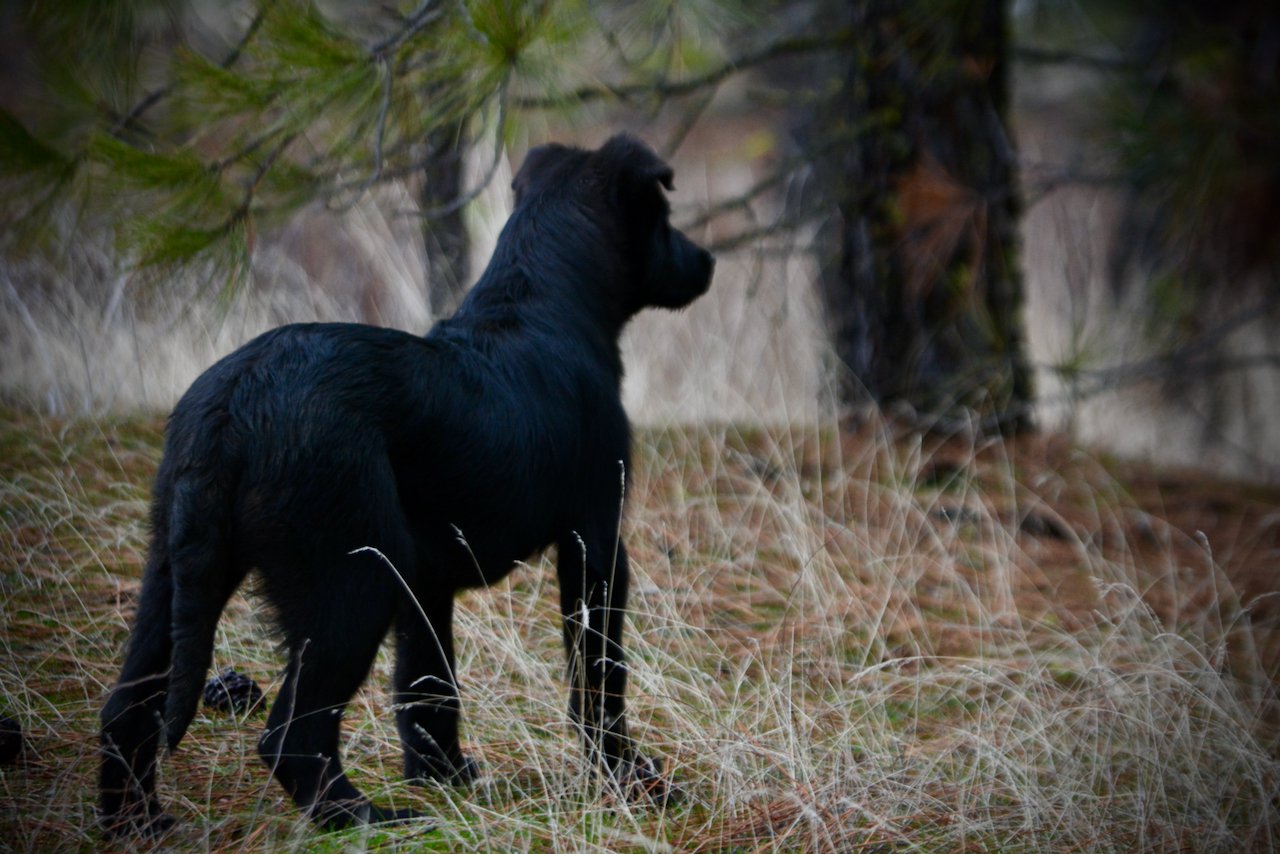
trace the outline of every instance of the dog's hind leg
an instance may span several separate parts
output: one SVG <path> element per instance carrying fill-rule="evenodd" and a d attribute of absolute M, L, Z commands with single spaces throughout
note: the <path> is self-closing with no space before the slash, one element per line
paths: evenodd
<path fill-rule="evenodd" d="M 172 577 L 162 535 L 153 538 L 142 590 L 121 674 L 101 714 L 101 759 L 99 772 L 100 820 L 109 836 L 136 833 L 155 834 L 172 825 L 172 819 L 163 815 L 155 791 L 157 751 L 164 725 L 164 711 L 171 659 Z"/>
<path fill-rule="evenodd" d="M 172 625 L 172 666 L 165 708 L 167 742 L 171 750 L 176 748 L 195 716 L 212 659 L 215 633 L 222 611 L 247 572 L 247 566 L 233 564 L 228 534 L 231 524 L 227 514 L 231 499 L 214 483 L 208 480 L 182 479 L 173 486 L 173 505 L 169 523 L 170 530 L 169 549 L 173 581 Z"/>
<path fill-rule="evenodd" d="M 343 771 L 339 755 L 340 725 L 347 704 L 365 679 L 393 617 L 394 589 L 385 566 L 373 553 L 346 554 L 343 550 L 319 578 L 309 579 L 305 590 L 291 590 L 284 601 L 267 589 L 268 598 L 275 601 L 291 656 L 284 682 L 272 708 L 257 750 L 277 780 L 308 815 L 326 828 L 338 828 L 355 823 L 389 821 L 413 817 L 410 811 L 391 812 L 372 805 L 352 784 Z"/>
<path fill-rule="evenodd" d="M 453 592 L 447 590 L 435 593 L 428 601 L 404 601 L 398 609 L 396 621 L 397 642 L 395 680 L 398 727 L 404 751 L 405 777 L 412 781 L 436 780 L 457 784 L 471 783 L 478 775 L 478 764 L 461 752 L 458 735 L 459 702 L 452 638 Z"/>

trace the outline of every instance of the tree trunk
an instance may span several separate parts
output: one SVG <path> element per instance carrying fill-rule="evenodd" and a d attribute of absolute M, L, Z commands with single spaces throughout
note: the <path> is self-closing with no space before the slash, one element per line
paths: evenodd
<path fill-rule="evenodd" d="M 961 0 L 924 4 L 884 0 L 865 0 L 850 5 L 829 4 L 828 14 L 848 16 L 858 42 L 848 61 L 842 88 L 816 112 L 810 139 L 833 140 L 832 154 L 816 162 L 820 188 L 836 188 L 838 249 L 822 275 L 822 290 L 832 324 L 837 354 L 849 372 L 844 397 L 850 405 L 903 406 L 932 423 L 979 413 L 985 426 L 1018 429 L 1031 427 L 1032 382 L 1024 351 L 1022 316 L 1023 288 L 1017 260 L 1018 205 L 1014 148 L 1006 127 L 1008 100 L 1008 31 L 1003 0 Z"/>
<path fill-rule="evenodd" d="M 451 315 L 461 301 L 470 277 L 469 241 L 459 197 L 464 192 L 463 176 L 467 146 L 464 127 L 458 126 L 431 134 L 427 142 L 430 152 L 429 160 L 423 170 L 420 204 L 423 215 L 422 230 L 426 260 L 426 278 L 432 315 L 437 318 Z"/>

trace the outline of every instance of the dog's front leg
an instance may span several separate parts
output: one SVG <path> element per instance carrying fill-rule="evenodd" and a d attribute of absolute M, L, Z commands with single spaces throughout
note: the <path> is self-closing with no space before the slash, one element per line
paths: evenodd
<path fill-rule="evenodd" d="M 559 545 L 558 571 L 570 693 L 570 714 L 583 736 L 589 757 L 609 773 L 629 796 L 645 796 L 664 801 L 671 792 L 656 766 L 638 751 L 628 731 L 625 710 L 627 670 L 622 644 L 628 587 L 628 564 L 625 549 L 620 541 L 593 544 L 576 537 Z"/>
<path fill-rule="evenodd" d="M 397 652 L 395 676 L 398 727 L 404 749 L 406 779 L 416 782 L 435 780 L 460 785 L 471 783 L 479 776 L 479 765 L 460 750 L 458 729 L 460 705 L 452 633 L 453 591 L 444 589 L 420 601 L 402 603 L 396 622 Z"/>

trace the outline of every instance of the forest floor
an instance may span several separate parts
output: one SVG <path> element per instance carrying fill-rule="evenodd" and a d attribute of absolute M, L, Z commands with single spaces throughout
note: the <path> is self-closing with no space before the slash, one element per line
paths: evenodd
<path fill-rule="evenodd" d="M 1280 489 L 1106 458 L 1051 434 L 1000 441 L 913 435 L 877 423 L 859 428 L 676 427 L 638 432 L 625 532 L 634 570 L 631 629 L 633 716 L 640 740 L 663 760 L 685 796 L 665 809 L 629 804 L 598 788 L 565 719 L 554 564 L 538 558 L 493 589 L 465 594 L 457 616 L 466 741 L 487 772 L 472 790 L 418 789 L 396 780 L 399 763 L 384 653 L 346 716 L 346 761 L 357 783 L 377 801 L 411 805 L 433 817 L 430 822 L 325 835 L 313 832 L 270 779 L 253 751 L 261 717 L 227 718 L 202 709 L 181 750 L 161 762 L 161 796 L 180 823 L 162 846 L 202 850 L 1000 850 L 1273 850 L 1280 845 Z M 144 416 L 56 421 L 5 408 L 0 419 L 0 713 L 22 724 L 27 746 L 18 764 L 0 767 L 0 849 L 99 850 L 94 808 L 97 712 L 115 676 L 145 553 L 148 489 L 159 459 L 163 421 Z M 237 596 L 228 608 L 215 650 L 215 667 L 235 666 L 275 693 L 280 661 L 253 596 Z"/>
<path fill-rule="evenodd" d="M 1067 489 L 1041 512 L 1024 513 L 1019 521 L 1020 531 L 1033 550 L 1039 571 L 1049 578 L 1077 580 L 1053 588 L 1060 602 L 1079 614 L 1088 614 L 1097 604 L 1097 590 L 1082 582 L 1079 561 L 1070 543 L 1077 538 L 1091 538 L 1106 553 L 1131 558 L 1144 599 L 1170 627 L 1194 613 L 1204 614 L 1223 603 L 1224 592 L 1248 611 L 1260 662 L 1273 677 L 1280 675 L 1280 487 L 1219 478 L 1208 472 L 1167 467 L 1084 451 L 1062 436 L 1028 435 L 977 456 L 978 470 L 990 473 L 1013 461 L 1019 478 L 1031 484 L 1062 477 L 1074 468 L 1080 476 L 1074 480 L 1067 474 Z M 973 464 L 966 442 L 951 451 L 943 442 L 934 456 L 934 466 L 961 468 Z M 1097 482 L 1083 470 L 1096 467 L 1108 474 L 1112 514 L 1099 518 Z"/>

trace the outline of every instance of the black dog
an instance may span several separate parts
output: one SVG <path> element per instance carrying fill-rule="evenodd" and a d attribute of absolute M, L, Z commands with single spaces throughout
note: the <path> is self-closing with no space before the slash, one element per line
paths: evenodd
<path fill-rule="evenodd" d="M 662 188 L 671 189 L 672 170 L 639 141 L 619 135 L 595 152 L 549 144 L 531 151 L 515 180 L 516 206 L 486 271 L 453 318 L 438 323 L 426 337 L 351 323 L 291 325 L 266 333 L 215 364 L 195 381 L 171 414 L 151 511 L 152 537 L 141 596 L 121 677 L 102 712 L 101 817 L 109 833 L 157 832 L 169 826 L 154 793 L 159 740 L 175 748 L 192 720 L 211 659 L 215 626 L 230 595 L 254 568 L 291 658 L 257 750 L 299 806 L 325 826 L 408 817 L 372 806 L 345 777 L 338 755 L 341 712 L 365 678 L 389 627 L 396 627 L 395 703 L 407 778 L 468 782 L 478 768 L 460 749 L 451 619 L 455 591 L 496 582 L 519 561 L 555 543 L 571 692 L 570 711 L 595 761 L 626 789 L 664 796 L 667 786 L 627 733 L 622 640 L 629 563 L 619 537 L 619 515 L 630 449 L 629 427 L 620 399 L 619 335 L 630 317 L 646 306 L 682 308 L 708 289 L 714 265 L 711 255 L 670 226 Z"/>

